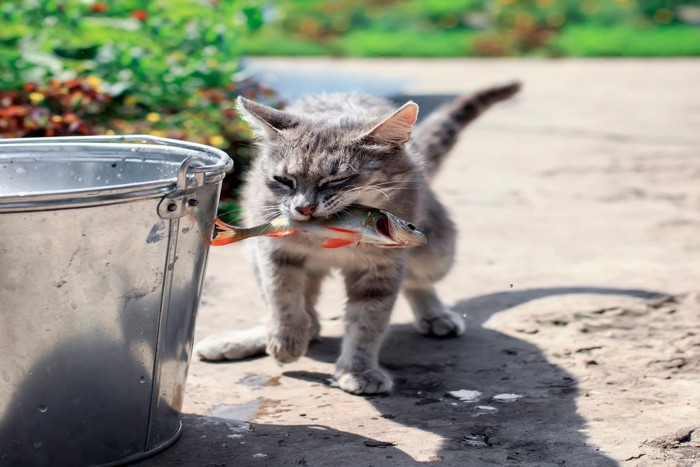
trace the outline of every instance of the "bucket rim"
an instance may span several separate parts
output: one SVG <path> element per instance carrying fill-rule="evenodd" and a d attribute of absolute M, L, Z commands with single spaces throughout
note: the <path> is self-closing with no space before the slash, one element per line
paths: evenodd
<path fill-rule="evenodd" d="M 222 150 L 201 144 L 147 135 L 120 135 L 118 136 L 88 136 L 0 139 L 0 161 L 4 159 L 2 151 L 9 148 L 20 149 L 24 151 L 50 148 L 64 150 L 71 148 L 124 149 L 126 160 L 134 158 L 142 159 L 144 149 L 153 151 L 159 148 L 168 148 L 168 155 L 177 154 L 183 157 L 181 163 L 188 159 L 194 159 L 194 163 L 188 165 L 187 175 L 202 177 L 204 186 L 219 182 L 233 167 L 233 160 Z M 117 203 L 132 200 L 167 196 L 177 190 L 177 176 L 169 178 L 96 187 L 81 187 L 4 195 L 0 195 L 0 212 L 10 212 L 68 208 Z M 98 156 L 87 154 L 70 156 L 69 160 L 104 160 Z M 62 155 L 56 154 L 54 161 L 66 160 Z M 137 158 L 131 153 L 131 149 L 139 150 Z"/>

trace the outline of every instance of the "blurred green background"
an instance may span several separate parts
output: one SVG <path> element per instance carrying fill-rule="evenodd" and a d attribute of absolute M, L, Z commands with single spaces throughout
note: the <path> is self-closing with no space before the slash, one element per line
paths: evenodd
<path fill-rule="evenodd" d="M 251 156 L 250 134 L 234 110 L 234 100 L 239 94 L 276 106 L 284 105 L 274 92 L 242 74 L 240 56 L 264 55 L 367 57 L 672 57 L 700 55 L 700 0 L 427 0 L 133 0 L 105 1 L 83 0 L 0 0 L 0 137 L 146 133 L 190 140 L 217 146 L 232 155 L 240 168 L 246 166 Z M 223 198 L 235 197 L 242 170 L 227 178 Z"/>
<path fill-rule="evenodd" d="M 639 57 L 700 55 L 700 2 L 684 0 L 349 0 L 287 0 L 267 9 L 268 23 L 255 33 L 241 39 L 240 50 L 245 53 L 260 55 L 329 55 L 360 57 L 390 56 L 407 57 L 520 56 L 630 56 Z"/>

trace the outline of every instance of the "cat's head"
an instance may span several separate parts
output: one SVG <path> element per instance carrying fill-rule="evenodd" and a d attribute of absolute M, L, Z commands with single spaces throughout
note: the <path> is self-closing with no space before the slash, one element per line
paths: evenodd
<path fill-rule="evenodd" d="M 356 112 L 321 113 L 305 115 L 281 111 L 242 98 L 238 99 L 238 110 L 257 131 L 262 149 L 255 176 L 264 176 L 268 193 L 264 216 L 271 218 L 281 214 L 296 220 L 306 220 L 312 217 L 322 217 L 339 212 L 353 204 L 391 209 L 390 201 L 413 183 L 416 163 L 406 155 L 404 148 L 408 141 L 417 116 L 418 106 L 410 101 L 393 113 L 378 115 L 361 108 Z"/>

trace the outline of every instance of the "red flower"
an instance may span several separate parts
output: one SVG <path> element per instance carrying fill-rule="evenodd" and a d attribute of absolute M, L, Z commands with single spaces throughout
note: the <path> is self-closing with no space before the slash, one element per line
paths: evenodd
<path fill-rule="evenodd" d="M 102 13 L 106 11 L 108 7 L 107 4 L 103 3 L 94 3 L 90 8 L 91 11 L 95 13 Z"/>
<path fill-rule="evenodd" d="M 142 10 L 136 10 L 131 13 L 132 17 L 139 20 L 144 21 L 148 18 L 148 14 L 146 11 Z"/>

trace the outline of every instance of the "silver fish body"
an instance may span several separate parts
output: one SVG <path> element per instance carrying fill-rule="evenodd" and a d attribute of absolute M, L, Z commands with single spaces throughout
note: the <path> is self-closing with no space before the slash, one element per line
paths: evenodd
<path fill-rule="evenodd" d="M 284 217 L 279 217 L 268 223 L 246 229 L 229 225 L 217 220 L 217 234 L 212 241 L 212 245 L 217 246 L 256 236 L 278 237 L 300 233 L 308 234 L 325 239 L 320 247 L 327 248 L 336 248 L 357 243 L 371 244 L 381 248 L 399 248 L 421 246 L 427 242 L 426 237 L 412 224 L 386 211 L 359 206 L 354 206 L 339 213 L 323 218 L 314 218 L 304 221 L 299 221 Z"/>

